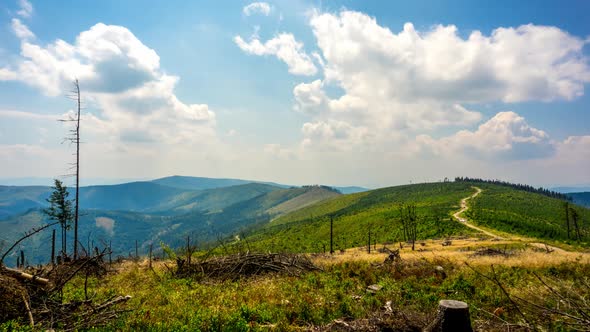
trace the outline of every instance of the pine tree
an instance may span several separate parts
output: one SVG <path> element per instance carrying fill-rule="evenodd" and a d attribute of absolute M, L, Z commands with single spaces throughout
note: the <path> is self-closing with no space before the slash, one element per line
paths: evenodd
<path fill-rule="evenodd" d="M 69 194 L 65 185 L 59 180 L 55 179 L 52 195 L 47 200 L 51 206 L 43 211 L 51 220 L 59 221 L 61 229 L 61 237 L 62 243 L 61 254 L 64 258 L 67 257 L 67 233 L 74 218 L 74 215 L 72 209 L 72 201 L 68 199 Z"/>

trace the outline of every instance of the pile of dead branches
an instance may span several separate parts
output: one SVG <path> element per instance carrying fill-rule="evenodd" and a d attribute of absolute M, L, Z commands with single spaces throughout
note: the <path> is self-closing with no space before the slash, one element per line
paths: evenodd
<path fill-rule="evenodd" d="M 62 264 L 37 268 L 29 268 L 24 270 L 8 268 L 0 264 L 0 323 L 12 320 L 28 324 L 35 328 L 42 329 L 57 329 L 66 331 L 84 329 L 105 325 L 125 311 L 118 306 L 129 300 L 131 296 L 116 296 L 97 303 L 89 296 L 87 286 L 88 276 L 104 276 L 108 270 L 102 259 L 103 254 L 92 257 L 84 257 Z M 84 300 L 66 302 L 63 298 L 63 287 L 76 276 L 85 277 L 84 290 Z"/>
<path fill-rule="evenodd" d="M 485 249 L 480 249 L 473 253 L 473 256 L 502 256 L 507 257 L 511 255 L 512 253 L 506 250 L 503 250 L 491 248 L 483 248 Z"/>
<path fill-rule="evenodd" d="M 263 253 L 244 253 L 225 256 L 205 258 L 194 262 L 189 262 L 185 259 L 177 258 L 177 265 L 175 273 L 178 277 L 192 277 L 200 279 L 236 280 L 241 278 L 272 273 L 291 275 L 298 275 L 303 272 L 316 270 L 320 270 L 311 261 L 307 256 L 295 254 Z"/>

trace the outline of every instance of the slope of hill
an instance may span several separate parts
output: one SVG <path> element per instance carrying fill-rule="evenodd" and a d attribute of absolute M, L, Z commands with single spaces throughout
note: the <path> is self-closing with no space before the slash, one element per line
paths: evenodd
<path fill-rule="evenodd" d="M 122 255 L 126 256 L 134 250 L 136 240 L 141 254 L 145 254 L 151 242 L 158 250 L 160 241 L 174 247 L 182 246 L 185 235 L 190 235 L 193 240 L 199 243 L 213 242 L 219 237 L 225 237 L 239 233 L 249 227 L 266 223 L 278 215 L 327 198 L 341 195 L 333 190 L 318 186 L 286 189 L 282 189 L 262 184 L 249 184 L 237 186 L 193 192 L 183 192 L 180 196 L 191 194 L 196 206 L 192 206 L 190 212 L 179 215 L 117 210 L 89 209 L 81 211 L 79 234 L 84 247 L 103 247 L 105 243 L 111 243 L 115 256 Z M 33 209 L 21 214 L 0 221 L 0 241 L 7 245 L 12 243 L 26 232 L 47 222 L 44 215 L 38 210 Z M 26 241 L 20 248 L 24 249 L 31 263 L 46 262 L 50 232 L 45 232 Z M 201 205 L 197 205 L 204 202 L 210 210 Z"/>
<path fill-rule="evenodd" d="M 97 186 L 84 187 L 80 188 L 80 208 L 85 209 L 117 210 L 140 211 L 145 211 L 166 201 L 173 199 L 178 195 L 186 192 L 186 190 L 170 187 L 149 182 L 134 182 L 119 185 Z M 73 188 L 69 188 L 70 196 L 73 197 Z"/>
<path fill-rule="evenodd" d="M 571 200 L 576 204 L 590 208 L 590 192 L 575 192 L 571 193 L 566 194 L 573 199 Z"/>
<path fill-rule="evenodd" d="M 284 188 L 288 186 L 270 182 L 253 181 L 238 179 L 224 179 L 200 177 L 182 176 L 174 175 L 176 176 L 171 176 L 157 179 L 150 181 L 154 183 L 171 187 L 189 190 L 199 190 L 219 188 L 246 184 L 251 183 L 258 183 L 270 185 Z"/>
<path fill-rule="evenodd" d="M 0 219 L 3 219 L 15 214 L 21 213 L 33 208 L 39 208 L 46 205 L 46 200 L 49 196 L 50 187 L 36 186 L 0 186 Z"/>
<path fill-rule="evenodd" d="M 134 182 L 118 185 L 80 187 L 80 203 L 82 209 L 120 210 L 171 215 L 185 214 L 193 210 L 214 211 L 222 208 L 281 188 L 265 184 L 255 183 L 250 183 L 234 186 L 195 191 L 171 187 L 149 182 Z M 39 209 L 47 206 L 46 200 L 52 191 L 51 187 L 44 187 L 40 186 L 28 187 L 0 186 L 0 219 L 5 219 L 11 216 L 24 213 L 30 209 Z M 74 199 L 74 189 L 69 187 L 70 199 Z"/>
<path fill-rule="evenodd" d="M 221 210 L 226 207 L 242 201 L 248 200 L 261 195 L 280 189 L 279 187 L 258 183 L 248 183 L 234 186 L 197 191 L 188 191 L 176 196 L 172 199 L 165 201 L 146 210 L 146 211 L 172 215 L 184 214 L 194 210 L 202 211 L 215 212 Z"/>
<path fill-rule="evenodd" d="M 539 194 L 516 190 L 500 186 L 481 184 L 475 184 L 484 191 L 470 202 L 470 209 L 465 214 L 476 224 L 511 233 L 551 240 L 567 240 L 567 230 L 565 220 L 565 214 L 564 201 Z M 582 235 L 587 239 L 590 234 L 590 210 L 570 203 L 570 207 L 574 208 L 580 216 L 579 225 Z M 570 219 L 570 228 L 574 228 L 573 223 Z M 569 237 L 574 239 L 573 230 Z"/>
<path fill-rule="evenodd" d="M 403 237 L 399 216 L 399 208 L 401 203 L 412 203 L 416 205 L 416 211 L 419 217 L 418 238 L 443 237 L 456 234 L 469 234 L 473 231 L 450 219 L 450 212 L 458 209 L 460 199 L 469 195 L 473 190 L 468 184 L 458 183 L 430 183 L 386 188 L 335 197 L 300 209 L 280 217 L 261 229 L 253 232 L 248 239 L 252 246 L 280 251 L 321 251 L 329 243 L 330 225 L 330 218 L 333 218 L 334 246 L 338 249 L 366 245 L 370 229 L 372 241 L 383 242 L 401 241 Z"/>
<path fill-rule="evenodd" d="M 544 240 L 563 240 L 568 238 L 565 223 L 564 201 L 537 194 L 496 185 L 464 182 L 436 183 L 400 186 L 341 196 L 308 206 L 279 217 L 263 228 L 252 233 L 249 240 L 253 246 L 280 251 L 322 251 L 329 241 L 330 217 L 334 220 L 334 243 L 336 249 L 366 245 L 370 228 L 372 241 L 382 242 L 403 241 L 403 235 L 400 221 L 399 206 L 403 203 L 415 203 L 419 220 L 418 229 L 418 238 L 439 238 L 451 235 L 466 234 L 475 234 L 474 230 L 468 229 L 450 218 L 451 212 L 459 210 L 459 200 L 472 194 L 474 185 L 482 188 L 484 192 L 470 203 L 473 208 L 467 211 L 467 216 L 477 224 L 502 231 L 512 232 Z M 579 224 L 582 240 L 580 244 L 584 246 L 590 236 L 590 210 L 573 204 L 569 204 L 580 214 Z M 573 221 L 570 221 L 572 242 L 574 238 Z"/>
<path fill-rule="evenodd" d="M 343 194 L 347 194 L 363 192 L 370 190 L 368 189 L 363 187 L 353 186 L 347 186 L 343 187 L 333 187 L 342 193 Z"/>
<path fill-rule="evenodd" d="M 295 211 L 302 208 L 313 204 L 336 196 L 341 196 L 338 192 L 329 189 L 325 187 L 315 186 L 311 186 L 308 190 L 304 190 L 303 193 L 277 205 L 265 211 L 272 215 L 280 215 Z"/>
<path fill-rule="evenodd" d="M 273 218 L 284 213 L 288 210 L 295 210 L 300 206 L 305 206 L 340 194 L 331 190 L 321 187 L 312 186 L 306 187 L 274 190 L 262 195 L 246 200 L 241 201 L 226 207 L 221 210 L 214 213 L 202 213 L 198 211 L 184 215 L 175 217 L 173 222 L 183 224 L 192 223 L 196 220 L 201 220 L 197 230 L 191 230 L 195 233 L 198 233 L 201 241 L 210 241 L 215 239 L 220 236 L 226 236 L 239 233 L 253 227 L 267 224 Z M 278 209 L 273 209 L 278 206 Z"/>

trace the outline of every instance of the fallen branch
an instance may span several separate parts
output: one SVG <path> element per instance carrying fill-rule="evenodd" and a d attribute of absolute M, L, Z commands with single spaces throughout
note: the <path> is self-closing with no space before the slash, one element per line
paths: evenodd
<path fill-rule="evenodd" d="M 13 244 L 2 256 L 0 259 L 0 265 L 2 265 L 5 258 L 19 243 L 37 233 L 45 229 L 55 225 L 59 223 L 60 222 L 55 222 L 43 226 L 38 228 L 33 229 L 27 233 Z"/>
<path fill-rule="evenodd" d="M 29 303 L 24 293 L 24 291 L 21 295 L 28 315 L 31 327 L 34 327 L 35 325 L 34 319 L 33 317 Z"/>
<path fill-rule="evenodd" d="M 31 281 L 45 286 L 49 283 L 49 280 L 45 278 L 40 277 L 14 269 L 6 267 L 3 267 L 4 270 L 10 273 L 15 277 L 18 279 Z"/>
<path fill-rule="evenodd" d="M 94 311 L 100 311 L 117 304 L 123 302 L 125 302 L 131 299 L 133 297 L 129 295 L 125 295 L 127 296 L 118 296 L 113 299 L 102 304 L 94 308 Z"/>

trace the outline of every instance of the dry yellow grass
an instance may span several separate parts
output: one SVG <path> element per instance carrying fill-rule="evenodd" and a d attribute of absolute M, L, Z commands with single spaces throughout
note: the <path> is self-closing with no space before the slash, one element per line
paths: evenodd
<path fill-rule="evenodd" d="M 474 266 L 487 266 L 491 265 L 516 266 L 528 268 L 535 268 L 553 266 L 568 262 L 575 262 L 583 264 L 590 264 L 590 254 L 583 252 L 573 252 L 562 250 L 558 250 L 548 253 L 544 249 L 526 242 L 511 240 L 484 240 L 476 238 L 469 238 L 465 239 L 454 239 L 450 246 L 442 246 L 441 240 L 429 240 L 416 243 L 416 250 L 412 251 L 410 246 L 406 245 L 399 251 L 403 260 L 425 260 L 432 261 L 438 259 L 448 260 L 456 265 L 466 262 Z M 322 266 L 350 261 L 364 261 L 372 263 L 382 263 L 388 255 L 371 250 L 371 254 L 367 253 L 366 247 L 348 249 L 343 253 L 339 252 L 333 255 L 322 255 L 314 258 L 315 263 Z M 487 256 L 475 255 L 476 251 L 490 247 L 502 249 L 506 246 L 506 251 L 510 253 L 508 257 L 500 255 L 494 256 Z M 399 246 L 388 246 L 392 249 L 398 249 Z M 383 245 L 377 245 L 378 249 Z"/>

